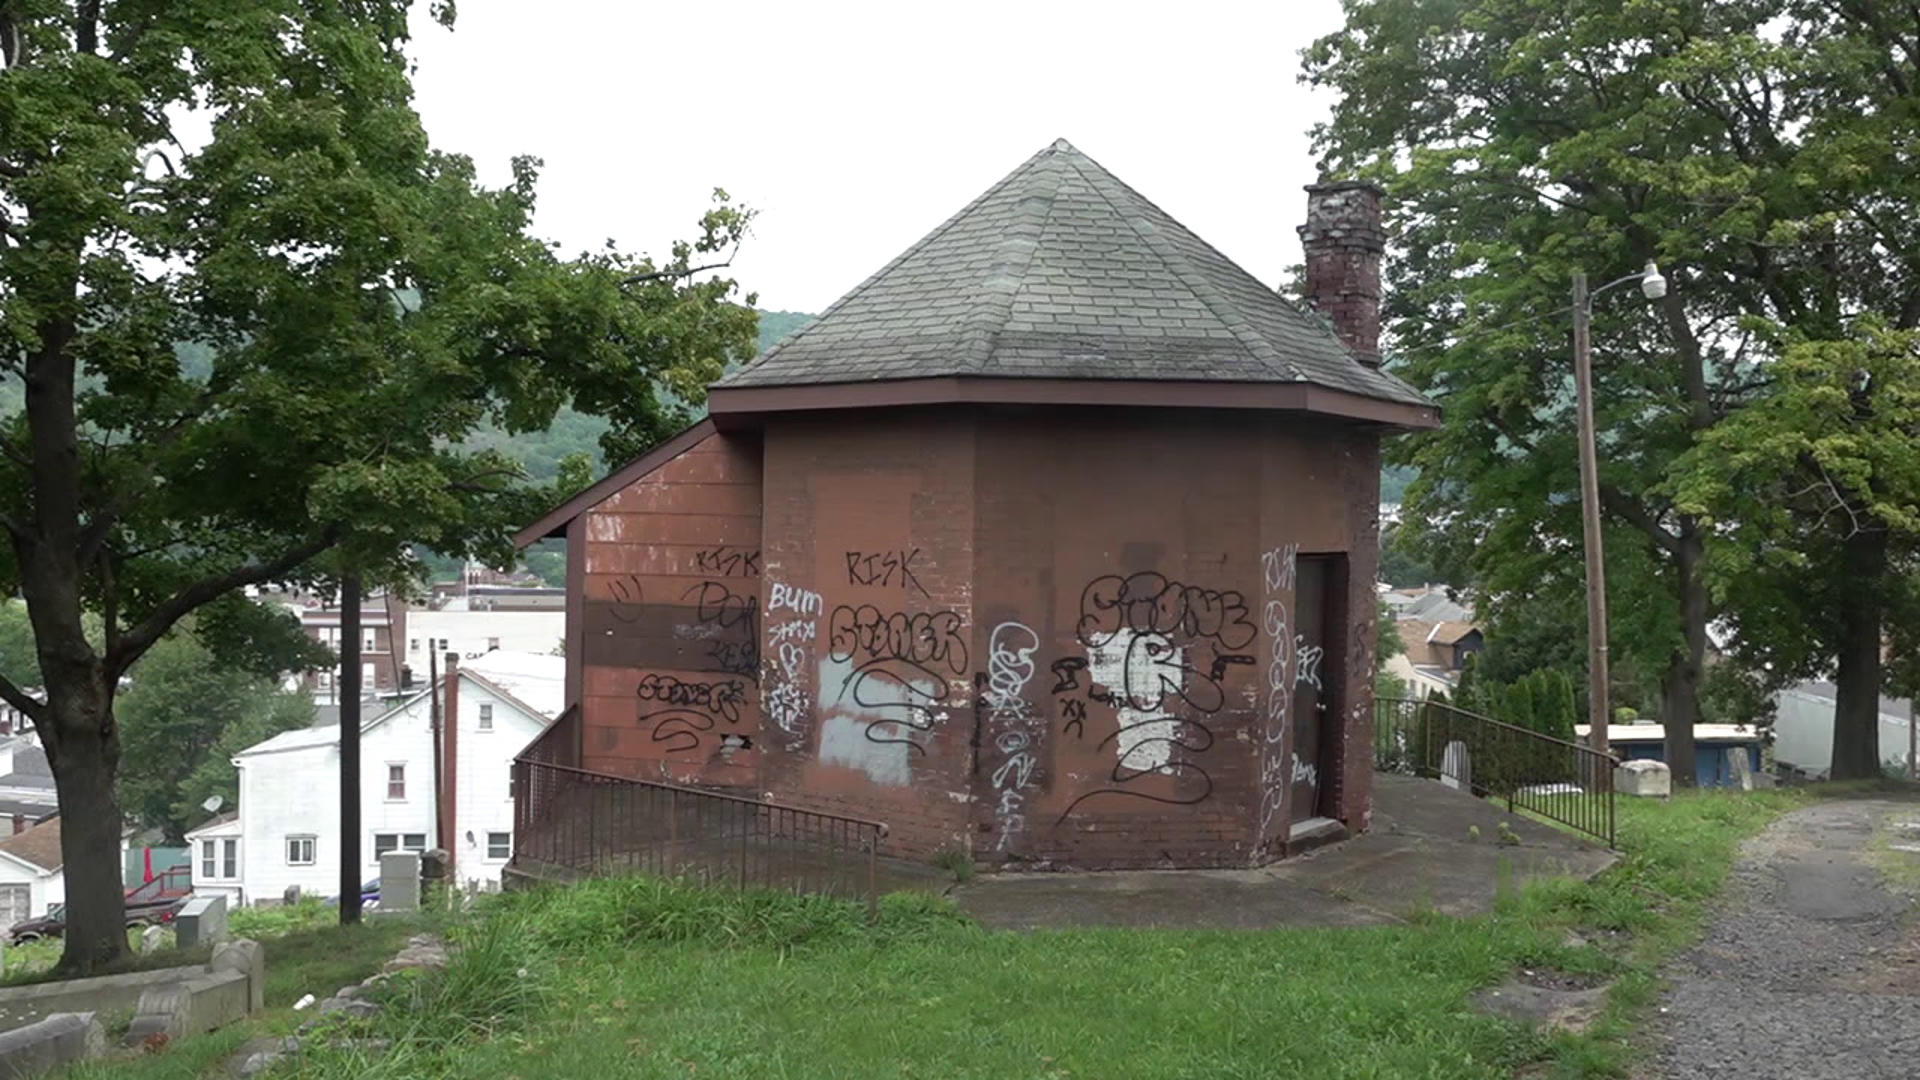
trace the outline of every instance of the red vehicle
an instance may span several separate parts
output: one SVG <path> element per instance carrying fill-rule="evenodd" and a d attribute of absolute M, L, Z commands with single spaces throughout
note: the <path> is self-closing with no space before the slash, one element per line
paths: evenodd
<path fill-rule="evenodd" d="M 182 866 L 174 868 L 126 892 L 126 924 L 130 929 L 171 922 L 191 896 L 190 868 Z M 46 915 L 17 923 L 7 931 L 9 939 L 16 943 L 63 936 L 66 923 L 64 904 L 52 906 Z"/>

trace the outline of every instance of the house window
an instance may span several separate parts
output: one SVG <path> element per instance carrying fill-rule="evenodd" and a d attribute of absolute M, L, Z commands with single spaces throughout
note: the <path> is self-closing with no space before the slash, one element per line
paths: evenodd
<path fill-rule="evenodd" d="M 316 861 L 316 838 L 312 836 L 289 836 L 287 840 L 287 865 L 302 866 L 314 865 Z"/>
<path fill-rule="evenodd" d="M 509 858 L 511 853 L 511 834 L 507 832 L 488 832 L 487 837 L 487 858 L 492 859 L 504 860 Z"/>
<path fill-rule="evenodd" d="M 325 670 L 318 673 L 318 682 L 320 690 L 331 690 L 333 685 L 334 673 L 332 670 Z"/>
<path fill-rule="evenodd" d="M 493 703 L 481 703 L 479 707 L 478 728 L 482 731 L 493 731 Z"/>
<path fill-rule="evenodd" d="M 389 764 L 387 778 L 387 800 L 392 801 L 404 801 L 406 797 L 405 764 Z"/>
<path fill-rule="evenodd" d="M 420 649 L 420 639 L 409 639 L 409 653 L 417 653 Z"/>
<path fill-rule="evenodd" d="M 500 647 L 500 639 L 497 637 L 491 637 L 487 639 L 487 646 L 489 651 L 498 650 Z"/>
<path fill-rule="evenodd" d="M 406 833 L 402 834 L 378 833 L 374 835 L 374 858 L 376 862 L 381 855 L 396 851 L 423 852 L 426 847 L 426 838 L 424 833 Z"/>
<path fill-rule="evenodd" d="M 370 628 L 363 631 L 362 648 L 364 652 L 372 652 L 376 650 L 376 630 Z"/>
<path fill-rule="evenodd" d="M 206 839 L 201 841 L 201 878 L 206 879 L 236 879 L 238 875 L 238 839 Z"/>
<path fill-rule="evenodd" d="M 514 765 L 510 763 L 508 767 L 509 772 L 507 788 L 507 800 L 512 801 L 514 797 L 516 774 L 516 769 Z"/>

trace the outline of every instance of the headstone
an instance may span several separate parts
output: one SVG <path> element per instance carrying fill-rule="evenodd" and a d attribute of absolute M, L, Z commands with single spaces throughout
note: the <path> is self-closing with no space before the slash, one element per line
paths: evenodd
<path fill-rule="evenodd" d="M 287 886 L 283 893 L 282 902 L 286 905 L 291 906 L 297 904 L 301 897 L 301 890 L 298 884 Z"/>
<path fill-rule="evenodd" d="M 1619 794 L 1640 797 L 1670 797 L 1672 788 L 1671 771 L 1666 763 L 1649 759 L 1634 759 L 1622 763 L 1614 769 L 1614 787 Z"/>
<path fill-rule="evenodd" d="M 1444 748 L 1441 769 L 1441 782 L 1448 787 L 1464 791 L 1471 791 L 1471 762 L 1466 743 L 1457 740 L 1448 743 Z"/>
<path fill-rule="evenodd" d="M 252 940 L 242 939 L 215 943 L 208 970 L 216 974 L 228 971 L 245 972 L 250 980 L 249 993 L 249 1012 L 258 1013 L 264 1009 L 264 993 L 266 977 L 264 950 L 260 943 Z"/>
<path fill-rule="evenodd" d="M 142 955 L 151 954 L 159 948 L 166 932 L 165 927 L 156 924 L 148 926 L 141 932 L 139 950 Z"/>
<path fill-rule="evenodd" d="M 226 900 L 225 896 L 206 896 L 191 898 L 174 919 L 177 945 L 184 949 L 225 941 L 228 936 Z"/>
<path fill-rule="evenodd" d="M 385 911 L 412 911 L 420 908 L 421 888 L 421 858 L 419 853 L 406 851 L 392 851 L 380 856 L 380 910 Z"/>
<path fill-rule="evenodd" d="M 26 1077 L 54 1071 L 66 1065 L 103 1056 L 106 1050 L 105 1033 L 94 1012 L 52 1014 L 32 1024 L 0 1033 L 0 1077 Z"/>
<path fill-rule="evenodd" d="M 1730 785 L 1738 788 L 1743 791 L 1751 791 L 1754 787 L 1754 780 L 1747 748 L 1742 746 L 1736 746 L 1726 749 L 1725 754 L 1729 769 Z"/>

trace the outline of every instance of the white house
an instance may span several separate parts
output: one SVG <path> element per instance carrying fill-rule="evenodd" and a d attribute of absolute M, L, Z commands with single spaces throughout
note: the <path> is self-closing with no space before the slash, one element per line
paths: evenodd
<path fill-rule="evenodd" d="M 239 857 L 241 825 L 237 812 L 229 811 L 221 814 L 187 832 L 185 836 L 190 857 L 192 889 L 196 895 L 221 895 L 226 897 L 230 907 L 243 903 Z"/>
<path fill-rule="evenodd" d="M 1779 692 L 1775 699 L 1776 710 L 1773 752 L 1776 763 L 1822 777 L 1831 769 L 1837 688 L 1831 683 L 1819 681 L 1802 682 Z M 1878 758 L 1885 767 L 1904 769 L 1907 762 L 1912 702 L 1882 696 L 1878 708 Z"/>
<path fill-rule="evenodd" d="M 565 631 L 565 610 L 532 610 L 471 608 L 464 597 L 455 597 L 441 610 L 411 610 L 406 616 L 404 661 L 418 681 L 425 683 L 430 667 L 430 659 L 451 651 L 459 654 L 467 664 L 493 652 L 551 654 L 560 647 Z"/>
<path fill-rule="evenodd" d="M 0 931 L 22 920 L 46 914 L 50 906 L 63 903 L 65 897 L 60 818 L 54 816 L 19 833 L 0 839 Z"/>
<path fill-rule="evenodd" d="M 240 774 L 237 832 L 227 833 L 220 824 L 195 837 L 196 879 L 235 890 L 241 903 L 278 902 L 292 885 L 305 894 L 336 895 L 339 890 L 339 729 L 337 724 L 286 732 L 240 752 L 234 760 Z M 561 693 L 543 688 L 564 683 L 564 659 L 494 654 L 460 670 L 452 688 L 440 683 L 443 703 L 451 697 L 450 716 L 442 722 L 453 726 L 452 858 L 458 880 L 477 883 L 497 880 L 512 851 L 511 763 L 514 756 L 557 715 Z M 361 859 L 367 880 L 378 875 L 378 855 L 394 849 L 423 850 L 433 846 L 445 793 L 436 789 L 430 692 L 424 687 L 361 724 Z M 531 703 L 509 685 L 544 701 Z M 208 866 L 209 841 L 216 858 Z"/>

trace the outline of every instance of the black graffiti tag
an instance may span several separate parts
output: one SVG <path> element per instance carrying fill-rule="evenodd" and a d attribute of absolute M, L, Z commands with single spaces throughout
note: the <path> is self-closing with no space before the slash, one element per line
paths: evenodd
<path fill-rule="evenodd" d="M 1235 590 L 1217 591 L 1170 581 L 1160 574 L 1148 572 L 1129 576 L 1109 575 L 1091 581 L 1083 592 L 1076 631 L 1079 641 L 1091 647 L 1103 647 L 1124 629 L 1140 634 L 1161 633 L 1179 644 L 1209 639 L 1228 649 L 1238 650 L 1250 644 L 1257 635 L 1244 595 Z"/>
<path fill-rule="evenodd" d="M 849 584 L 888 587 L 896 585 L 918 592 L 923 596 L 929 595 L 913 571 L 912 565 L 921 552 L 916 549 L 874 553 L 851 551 L 845 553 Z"/>
<path fill-rule="evenodd" d="M 669 675 L 649 673 L 641 679 L 636 695 L 642 700 L 657 701 L 670 706 L 688 706 L 706 710 L 732 724 L 740 721 L 740 708 L 746 703 L 745 684 L 738 679 L 713 682 L 688 682 Z"/>
<path fill-rule="evenodd" d="M 830 657 L 836 661 L 893 659 L 929 669 L 943 666 L 955 675 L 964 675 L 968 669 L 968 651 L 961 631 L 962 617 L 951 611 L 911 614 L 897 612 L 888 615 L 868 604 L 855 608 L 843 605 L 833 610 L 829 625 Z"/>
<path fill-rule="evenodd" d="M 761 552 L 757 550 L 730 549 L 722 547 L 699 550 L 696 554 L 696 565 L 699 572 L 724 577 L 759 577 Z"/>

